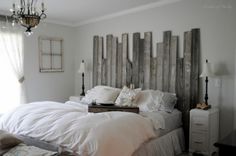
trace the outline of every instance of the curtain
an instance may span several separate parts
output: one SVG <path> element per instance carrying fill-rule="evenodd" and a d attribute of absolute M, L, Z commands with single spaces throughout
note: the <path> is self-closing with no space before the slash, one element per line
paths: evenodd
<path fill-rule="evenodd" d="M 23 64 L 24 60 L 23 45 L 23 38 L 22 31 L 17 27 L 13 27 L 9 25 L 11 24 L 6 23 L 7 27 L 1 27 L 0 30 L 0 44 L 2 52 L 5 53 L 6 58 L 10 65 L 12 70 L 20 85 L 20 103 L 26 103 L 25 88 L 24 79 L 25 81 L 24 73 L 24 69 Z"/>

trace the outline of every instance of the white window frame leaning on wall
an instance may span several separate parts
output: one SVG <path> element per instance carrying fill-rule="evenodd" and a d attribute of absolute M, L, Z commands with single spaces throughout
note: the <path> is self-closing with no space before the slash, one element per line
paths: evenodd
<path fill-rule="evenodd" d="M 26 103 L 24 80 L 25 80 L 24 75 L 24 71 L 23 64 L 24 60 L 23 45 L 23 37 L 22 33 L 19 29 L 18 27 L 12 27 L 10 23 L 1 21 L 0 28 L 0 82 L 0 109 L 0 114 L 1 114 L 15 108 L 16 107 L 22 103 Z"/>

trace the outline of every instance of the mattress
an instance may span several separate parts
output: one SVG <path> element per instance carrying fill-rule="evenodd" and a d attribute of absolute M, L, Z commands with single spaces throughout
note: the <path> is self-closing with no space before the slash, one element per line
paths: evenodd
<path fill-rule="evenodd" d="M 178 109 L 174 109 L 172 113 L 168 113 L 164 111 L 148 112 L 140 112 L 140 116 L 141 115 L 152 122 L 154 126 L 156 135 L 159 137 L 164 135 L 173 130 L 178 128 L 182 126 L 182 114 Z"/>

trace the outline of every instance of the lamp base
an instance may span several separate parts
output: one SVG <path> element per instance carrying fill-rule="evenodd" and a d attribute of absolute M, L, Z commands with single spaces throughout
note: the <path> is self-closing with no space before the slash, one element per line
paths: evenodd
<path fill-rule="evenodd" d="M 211 108 L 211 105 L 209 105 L 204 103 L 200 103 L 198 104 L 197 104 L 196 108 L 198 109 L 207 110 Z"/>
<path fill-rule="evenodd" d="M 85 96 L 85 93 L 84 92 L 79 95 L 81 96 Z"/>

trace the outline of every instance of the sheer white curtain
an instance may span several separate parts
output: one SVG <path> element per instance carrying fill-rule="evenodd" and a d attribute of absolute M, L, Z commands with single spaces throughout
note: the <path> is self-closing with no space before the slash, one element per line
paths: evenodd
<path fill-rule="evenodd" d="M 3 112 L 10 109 L 15 107 L 20 104 L 26 102 L 24 79 L 25 81 L 24 75 L 24 71 L 23 64 L 24 60 L 23 45 L 23 36 L 21 30 L 17 29 L 16 27 L 12 27 L 9 25 L 6 27 L 1 26 L 0 31 L 0 49 L 1 55 L 0 53 L 1 61 L 0 65 L 1 71 L 1 79 L 0 77 L 1 82 L 0 82 L 2 86 L 6 86 L 4 88 L 0 88 L 1 92 L 6 92 L 8 93 L 3 93 L 4 95 L 5 96 L 1 98 L 11 97 L 13 99 L 5 99 L 5 103 L 1 103 L 1 109 L 0 111 Z"/>

